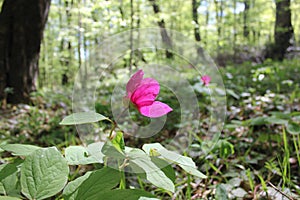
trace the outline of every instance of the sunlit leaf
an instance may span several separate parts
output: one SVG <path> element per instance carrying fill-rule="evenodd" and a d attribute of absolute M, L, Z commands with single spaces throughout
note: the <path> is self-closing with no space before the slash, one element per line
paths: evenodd
<path fill-rule="evenodd" d="M 4 144 L 6 145 L 1 145 L 0 147 L 4 150 L 10 152 L 14 155 L 17 156 L 27 156 L 33 152 L 38 149 L 40 149 L 40 147 L 32 145 L 16 144 Z"/>
<path fill-rule="evenodd" d="M 130 162 L 132 162 L 144 170 L 146 174 L 146 179 L 154 185 L 169 191 L 174 192 L 175 188 L 175 187 L 171 179 L 168 178 L 162 170 L 151 161 L 151 159 L 146 153 L 139 149 L 134 149 L 132 148 L 131 150 L 127 152 L 127 154 L 130 160 Z"/>
<path fill-rule="evenodd" d="M 142 148 L 146 153 L 150 154 L 152 148 L 152 150 L 156 150 L 162 157 L 168 160 L 177 164 L 188 173 L 199 177 L 200 178 L 206 178 L 206 176 L 198 170 L 194 162 L 191 158 L 184 156 L 183 156 L 172 151 L 170 151 L 164 148 L 161 144 L 157 143 L 154 143 L 150 144 L 144 144 Z"/>
<path fill-rule="evenodd" d="M 56 194 L 63 189 L 67 181 L 69 172 L 69 168 L 65 159 L 55 147 L 39 149 L 35 151 L 27 157 L 22 165 L 21 170 L 21 180 L 22 192 L 27 198 L 32 199 L 44 199 L 52 196 Z"/>
<path fill-rule="evenodd" d="M 69 165 L 84 165 L 94 163 L 103 163 L 103 156 L 104 156 L 101 151 L 102 147 L 105 144 L 103 143 L 97 142 L 99 143 L 94 143 L 88 146 L 87 148 L 82 146 L 70 146 L 65 149 L 65 156 Z"/>
<path fill-rule="evenodd" d="M 80 112 L 78 113 L 74 113 L 64 118 L 60 123 L 60 125 L 72 125 L 81 124 L 92 123 L 105 120 L 108 120 L 108 118 L 98 113 L 94 112 Z"/>

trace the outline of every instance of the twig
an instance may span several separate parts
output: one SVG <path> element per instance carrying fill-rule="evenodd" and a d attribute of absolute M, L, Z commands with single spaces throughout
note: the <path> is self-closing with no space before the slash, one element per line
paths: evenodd
<path fill-rule="evenodd" d="M 271 186 L 271 187 L 284 196 L 290 200 L 294 200 L 294 199 L 283 192 L 274 185 L 269 181 L 266 182 Z"/>

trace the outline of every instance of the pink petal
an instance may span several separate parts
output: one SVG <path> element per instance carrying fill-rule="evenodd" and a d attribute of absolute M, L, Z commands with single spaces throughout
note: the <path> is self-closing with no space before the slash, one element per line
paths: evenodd
<path fill-rule="evenodd" d="M 139 107 L 144 106 L 150 105 L 154 102 L 156 98 L 159 93 L 160 88 L 159 83 L 154 79 L 150 78 L 146 78 L 142 80 L 142 81 L 135 91 L 133 93 L 131 97 L 131 101 Z"/>
<path fill-rule="evenodd" d="M 142 82 L 144 74 L 143 70 L 139 70 L 131 77 L 126 86 L 126 90 L 128 98 L 130 98 L 133 93 L 140 84 Z"/>
<path fill-rule="evenodd" d="M 168 113 L 172 111 L 172 107 L 171 109 L 168 105 L 158 101 L 156 101 L 152 104 L 147 106 L 143 106 L 138 108 L 141 114 L 147 117 L 153 118 L 157 118 L 167 114 Z"/>
<path fill-rule="evenodd" d="M 201 79 L 204 85 L 206 86 L 210 83 L 211 79 L 211 77 L 207 75 L 205 75 L 201 77 Z"/>

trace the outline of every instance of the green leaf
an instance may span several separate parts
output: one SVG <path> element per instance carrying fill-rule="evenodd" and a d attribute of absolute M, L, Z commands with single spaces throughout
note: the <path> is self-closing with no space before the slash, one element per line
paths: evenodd
<path fill-rule="evenodd" d="M 175 183 L 176 175 L 174 170 L 170 163 L 169 163 L 166 161 L 157 157 L 151 157 L 151 161 L 164 172 L 167 177 L 171 180 L 172 180 L 173 183 Z"/>
<path fill-rule="evenodd" d="M 98 113 L 94 112 L 80 112 L 78 113 L 74 113 L 64 118 L 60 123 L 60 125 L 72 125 L 81 124 L 92 123 L 105 120 L 109 120 L 108 118 Z"/>
<path fill-rule="evenodd" d="M 8 196 L 0 196 L 0 200 L 22 200 L 20 198 Z"/>
<path fill-rule="evenodd" d="M 95 143 L 91 144 L 86 148 L 82 146 L 70 146 L 65 149 L 65 156 L 69 165 L 84 165 L 94 163 L 103 163 L 103 156 L 104 156 L 101 151 L 102 147 L 104 143 L 98 142 L 99 143 Z"/>
<path fill-rule="evenodd" d="M 108 140 L 103 146 L 101 152 L 106 156 L 113 158 L 121 158 L 121 159 L 125 158 L 125 154 L 121 151 L 121 153 L 118 147 L 118 150 L 115 145 L 114 146 L 110 140 Z"/>
<path fill-rule="evenodd" d="M 92 172 L 87 179 L 82 182 L 78 188 L 78 191 L 75 199 L 83 200 L 90 199 L 88 200 L 96 199 L 94 200 L 99 199 L 100 195 L 100 193 L 104 192 L 105 190 L 109 190 L 117 186 L 120 181 L 120 175 L 119 171 L 109 168 L 106 167 L 99 170 Z M 101 197 L 105 197 L 103 196 L 101 195 Z"/>
<path fill-rule="evenodd" d="M 160 200 L 156 198 L 146 197 L 141 197 L 137 200 Z"/>
<path fill-rule="evenodd" d="M 26 158 L 21 168 L 21 180 L 22 192 L 27 198 L 32 199 L 44 199 L 52 196 L 56 194 L 63 189 L 68 179 L 69 168 L 65 159 L 55 147 L 50 147 L 36 150 Z"/>
<path fill-rule="evenodd" d="M 92 143 L 87 146 L 87 150 L 89 154 L 90 155 L 100 163 L 103 163 L 103 159 L 104 155 L 101 151 L 103 147 L 104 143 L 105 142 L 95 142 L 97 143 Z"/>
<path fill-rule="evenodd" d="M 40 149 L 40 147 L 32 145 L 16 144 L 4 144 L 6 145 L 1 145 L 0 147 L 4 150 L 12 153 L 13 155 L 18 156 L 27 156 L 31 154 L 33 152 L 38 149 Z"/>
<path fill-rule="evenodd" d="M 117 131 L 115 136 L 111 141 L 112 143 L 119 152 L 124 152 L 125 148 L 124 138 L 123 137 L 123 133 L 121 131 Z"/>
<path fill-rule="evenodd" d="M 246 195 L 248 194 L 244 189 L 239 187 L 239 188 L 234 189 L 231 191 L 232 195 L 236 197 L 237 198 L 242 198 Z"/>
<path fill-rule="evenodd" d="M 266 119 L 266 117 L 255 117 L 257 118 L 253 118 L 248 121 L 250 121 L 250 125 L 255 126 L 263 125 L 267 124 Z"/>
<path fill-rule="evenodd" d="M 219 140 L 217 145 L 218 149 L 219 147 L 220 157 L 225 158 L 226 158 L 230 155 L 234 154 L 234 145 L 229 142 L 226 140 Z"/>
<path fill-rule="evenodd" d="M 108 140 L 104 145 L 102 149 L 102 153 L 107 156 L 115 158 L 125 158 L 125 154 L 124 149 L 125 151 L 125 145 L 124 141 L 123 134 L 122 132 L 118 131 L 112 140 Z"/>
<path fill-rule="evenodd" d="M 240 99 L 240 96 L 236 94 L 233 90 L 229 89 L 226 89 L 227 94 L 228 94 L 235 98 L 236 99 Z"/>
<path fill-rule="evenodd" d="M 21 159 L 17 159 L 14 163 L 0 165 L 0 183 L 1 187 L 0 188 L 0 194 L 18 197 L 21 197 L 20 192 L 21 194 L 21 188 L 20 184 L 19 179 L 18 169 L 20 165 L 23 161 Z"/>
<path fill-rule="evenodd" d="M 150 154 L 150 152 L 154 150 L 156 151 L 164 158 L 179 165 L 182 169 L 186 171 L 186 172 L 196 176 L 200 178 L 207 178 L 204 174 L 199 171 L 198 170 L 195 164 L 191 158 L 184 156 L 183 156 L 172 151 L 170 151 L 164 148 L 161 144 L 157 143 L 153 143 L 151 144 L 144 144 L 142 148 L 145 149 L 143 150 L 149 154 Z"/>
<path fill-rule="evenodd" d="M 99 200 L 100 197 L 106 200 L 149 200 L 151 199 L 156 200 L 155 196 L 148 192 L 142 190 L 134 189 L 126 189 L 122 190 L 115 190 L 103 192 L 99 193 L 97 197 L 96 198 L 92 198 L 89 200 Z M 148 197 L 150 198 L 145 198 Z"/>
<path fill-rule="evenodd" d="M 64 187 L 63 193 L 64 199 L 69 200 L 75 200 L 76 194 L 77 196 L 79 186 L 89 177 L 92 172 L 87 172 L 86 174 L 78 178 L 73 181 L 69 182 L 65 188 Z"/>
<path fill-rule="evenodd" d="M 291 134 L 296 135 L 300 134 L 300 125 L 294 122 L 292 122 L 290 121 L 287 125 L 287 131 Z"/>
<path fill-rule="evenodd" d="M 218 186 L 217 184 L 215 198 L 217 200 L 228 200 L 227 192 L 225 186 L 224 188 L 223 184 L 219 184 Z"/>
<path fill-rule="evenodd" d="M 173 183 L 165 174 L 165 173 L 152 162 L 150 157 L 141 150 L 132 147 L 130 151 L 128 151 L 127 156 L 129 157 L 130 161 L 144 170 L 146 174 L 146 179 L 154 185 L 169 191 L 174 192 L 175 188 L 174 184 Z"/>
<path fill-rule="evenodd" d="M 271 115 L 277 118 L 284 119 L 290 119 L 291 118 L 290 114 L 279 112 L 274 111 L 269 113 L 271 114 Z"/>
<path fill-rule="evenodd" d="M 274 117 L 268 117 L 264 120 L 267 120 L 265 121 L 271 124 L 282 124 L 283 125 L 288 123 L 288 120 L 286 120 Z"/>

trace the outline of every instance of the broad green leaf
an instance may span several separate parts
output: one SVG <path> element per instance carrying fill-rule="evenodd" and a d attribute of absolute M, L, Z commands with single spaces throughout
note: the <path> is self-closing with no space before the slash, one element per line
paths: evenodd
<path fill-rule="evenodd" d="M 4 144 L 6 145 L 1 145 L 0 147 L 4 150 L 12 153 L 13 155 L 18 156 L 27 156 L 33 152 L 38 149 L 40 149 L 40 147 L 31 145 L 17 144 Z"/>
<path fill-rule="evenodd" d="M 0 196 L 0 200 L 22 200 L 20 198 L 8 196 Z"/>
<path fill-rule="evenodd" d="M 141 197 L 137 200 L 160 200 L 156 198 L 146 197 Z"/>
<path fill-rule="evenodd" d="M 115 145 L 114 146 L 110 140 L 108 140 L 103 146 L 101 150 L 102 153 L 106 156 L 113 158 L 121 158 L 121 159 L 125 158 L 125 156 L 124 152 L 120 151 L 120 148 L 117 149 Z"/>
<path fill-rule="evenodd" d="M 70 146 L 65 149 L 65 156 L 69 165 L 84 165 L 94 163 L 103 163 L 103 156 L 104 156 L 101 151 L 102 147 L 104 143 L 98 142 L 99 143 L 94 143 L 89 145 L 87 148 L 82 146 Z"/>
<path fill-rule="evenodd" d="M 283 125 L 288 123 L 288 120 L 286 120 L 274 117 L 268 117 L 266 118 L 266 122 L 267 122 L 271 124 L 283 124 Z"/>
<path fill-rule="evenodd" d="M 32 199 L 44 199 L 52 196 L 56 194 L 62 190 L 68 180 L 69 168 L 65 159 L 55 147 L 39 149 L 35 151 L 27 157 L 22 165 L 21 170 L 21 180 L 22 192 L 27 198 Z"/>
<path fill-rule="evenodd" d="M 150 157 L 141 150 L 139 149 L 133 149 L 127 153 L 128 158 L 129 156 L 130 162 L 132 162 L 144 170 L 146 174 L 146 179 L 154 185 L 169 191 L 174 192 L 175 188 L 175 187 L 171 179 L 168 178 L 163 171 L 159 168 L 152 162 Z"/>
<path fill-rule="evenodd" d="M 100 197 L 106 200 L 149 200 L 151 199 L 156 200 L 155 196 L 148 192 L 142 190 L 134 189 L 125 189 L 123 190 L 115 190 L 103 192 L 99 193 L 97 197 L 96 198 L 92 198 L 89 200 L 99 200 L 100 198 Z M 142 198 L 143 196 L 144 198 L 144 199 Z"/>
<path fill-rule="evenodd" d="M 192 175 L 196 176 L 200 178 L 203 178 L 204 179 L 208 177 L 202 173 L 196 168 L 191 166 L 180 164 L 178 164 L 183 170 Z"/>
<path fill-rule="evenodd" d="M 64 199 L 69 200 L 75 200 L 76 194 L 77 196 L 79 186 L 89 177 L 92 172 L 87 172 L 86 174 L 68 183 L 66 187 L 64 188 L 63 193 Z"/>
<path fill-rule="evenodd" d="M 176 175 L 174 170 L 170 163 L 169 163 L 166 161 L 157 157 L 151 157 L 151 161 L 159 168 L 163 171 L 168 178 L 174 183 L 176 178 Z"/>
<path fill-rule="evenodd" d="M 233 195 L 234 196 L 237 198 L 242 198 L 246 195 L 248 194 L 244 189 L 239 187 L 240 188 L 233 189 L 231 192 Z"/>
<path fill-rule="evenodd" d="M 183 169 L 187 172 L 193 175 L 197 176 L 201 178 L 206 178 L 206 176 L 204 174 L 197 170 L 197 168 L 195 164 L 191 158 L 184 156 L 178 154 L 172 151 L 170 151 L 164 148 L 161 144 L 157 143 L 154 143 L 150 144 L 144 144 L 142 148 L 149 154 L 153 149 L 159 153 L 162 157 L 168 160 L 177 164 Z"/>
<path fill-rule="evenodd" d="M 84 200 L 89 199 L 89 200 L 96 199 L 94 200 L 99 199 L 100 195 L 101 192 L 108 191 L 117 186 L 120 181 L 120 172 L 116 170 L 109 168 L 106 167 L 99 170 L 92 172 L 87 179 L 82 182 L 78 188 L 77 194 L 75 198 L 76 199 L 80 200 Z"/>
<path fill-rule="evenodd" d="M 290 117 L 290 114 L 279 112 L 273 111 L 275 112 L 270 112 L 271 115 L 277 118 L 286 119 L 290 119 L 291 115 Z"/>
<path fill-rule="evenodd" d="M 60 125 L 72 125 L 81 124 L 92 123 L 105 120 L 109 120 L 108 118 L 98 113 L 94 112 L 80 112 L 78 113 L 74 113 L 64 118 L 60 123 Z"/>
<path fill-rule="evenodd" d="M 266 119 L 268 117 L 255 117 L 257 118 L 253 118 L 249 120 L 250 124 L 250 125 L 255 126 L 263 125 L 267 124 Z"/>
<path fill-rule="evenodd" d="M 218 186 L 217 184 L 215 198 L 217 200 L 227 200 L 228 198 L 227 192 L 226 189 L 223 184 L 219 184 Z"/>
<path fill-rule="evenodd" d="M 105 142 L 95 142 L 97 143 L 92 143 L 87 146 L 87 150 L 89 154 L 90 155 L 99 162 L 102 163 L 103 163 L 103 159 L 104 155 L 101 151 L 103 147 L 104 143 Z"/>
<path fill-rule="evenodd" d="M 289 122 L 287 125 L 287 131 L 291 134 L 296 135 L 300 134 L 300 124 L 293 122 Z"/>
<path fill-rule="evenodd" d="M 104 145 L 101 151 L 104 155 L 115 158 L 125 158 L 125 152 L 124 154 L 125 146 L 123 135 L 123 133 L 119 131 L 118 131 L 114 137 L 113 139 L 107 141 Z"/>
<path fill-rule="evenodd" d="M 18 168 L 22 161 L 20 158 L 19 160 L 17 160 L 13 163 L 0 165 L 0 186 L 1 184 L 0 190 L 0 194 L 5 195 L 13 196 L 17 197 L 21 197 L 20 192 L 21 194 L 21 188 L 19 180 Z"/>
<path fill-rule="evenodd" d="M 228 94 L 235 98 L 236 99 L 240 99 L 240 96 L 234 92 L 234 91 L 230 89 L 226 89 L 227 94 Z"/>

